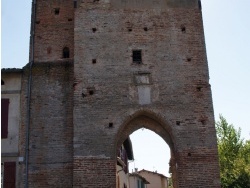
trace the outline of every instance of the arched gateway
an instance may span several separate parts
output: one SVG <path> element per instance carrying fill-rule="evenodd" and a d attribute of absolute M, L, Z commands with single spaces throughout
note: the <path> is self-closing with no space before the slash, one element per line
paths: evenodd
<path fill-rule="evenodd" d="M 27 169 L 24 181 L 31 187 L 61 187 L 116 188 L 116 174 L 117 150 L 132 132 L 142 127 L 152 130 L 164 139 L 171 149 L 171 167 L 174 177 L 175 188 L 220 187 L 218 158 L 215 127 L 211 92 L 205 46 L 200 0 L 73 0 L 36 0 L 33 9 L 34 39 L 31 47 L 34 63 L 32 67 L 32 79 L 27 67 L 24 68 L 24 80 L 22 88 L 29 88 L 27 80 L 31 80 L 31 97 L 27 99 L 26 89 L 22 90 L 22 101 L 24 110 L 26 102 L 30 100 L 30 116 L 26 115 L 27 109 L 23 111 L 21 142 L 29 138 L 29 148 L 25 150 L 21 145 L 21 154 L 26 153 L 28 166 L 24 164 L 22 169 Z M 62 50 L 66 45 L 70 50 L 70 56 L 62 59 Z M 26 122 L 30 122 L 30 127 L 25 128 Z M 24 132 L 29 129 L 28 138 Z"/>
<path fill-rule="evenodd" d="M 161 137 L 167 143 L 170 148 L 171 154 L 170 165 L 173 181 L 175 183 L 175 187 L 177 187 L 177 182 L 175 181 L 179 178 L 176 177 L 176 167 L 175 154 L 174 141 L 174 137 L 172 134 L 172 130 L 170 125 L 158 114 L 158 115 L 149 110 L 143 109 L 145 110 L 140 110 L 138 111 L 126 118 L 126 121 L 120 126 L 120 130 L 118 131 L 116 139 L 116 143 L 117 149 L 121 146 L 124 141 L 128 138 L 130 134 L 137 130 L 141 128 L 146 128 L 152 131 L 153 131 Z M 145 149 L 147 149 L 147 146 L 145 146 Z"/>

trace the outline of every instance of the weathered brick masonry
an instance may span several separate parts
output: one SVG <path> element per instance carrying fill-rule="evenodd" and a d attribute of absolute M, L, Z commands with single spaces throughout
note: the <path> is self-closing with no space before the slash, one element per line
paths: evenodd
<path fill-rule="evenodd" d="M 71 187 L 73 180 L 73 117 L 73 62 L 68 61 L 64 62 L 60 62 L 46 63 L 38 62 L 33 65 L 32 73 L 33 75 L 31 102 L 31 114 L 29 156 L 29 186 L 37 188 L 40 187 L 66 187 Z M 27 84 L 27 82 L 23 82 L 22 103 L 23 105 L 22 116 L 26 117 Z M 25 140 L 25 131 L 26 119 L 23 119 L 21 129 L 22 136 L 21 145 L 22 147 L 21 151 L 24 152 Z M 23 80 L 28 80 L 28 66 L 24 70 L 24 76 Z"/>
<path fill-rule="evenodd" d="M 97 1 L 89 0 L 85 1 L 55 0 L 37 0 L 37 10 L 35 36 L 35 63 L 32 70 L 33 76 L 32 87 L 29 168 L 29 187 L 91 187 L 114 188 L 116 184 L 116 151 L 130 134 L 140 128 L 145 127 L 159 134 L 168 144 L 171 150 L 171 167 L 176 188 L 197 187 L 220 187 L 218 159 L 212 100 L 209 79 L 202 20 L 200 5 L 198 0 L 161 0 L 155 1 L 147 0 L 143 1 L 101 0 Z M 23 92 L 23 104 L 25 108 L 28 71 L 24 73 Z M 133 50 L 141 51 L 141 63 L 133 62 Z M 22 144 L 24 139 L 26 112 L 24 110 L 22 124 Z M 63 47 L 68 47 L 70 51 L 69 59 L 63 59 Z"/>
<path fill-rule="evenodd" d="M 70 51 L 70 58 L 74 58 L 74 12 L 73 1 L 69 0 L 37 0 L 36 12 L 35 29 L 34 60 L 40 62 L 49 61 L 51 62 L 62 58 L 63 56 L 62 50 L 64 47 L 68 47 Z"/>

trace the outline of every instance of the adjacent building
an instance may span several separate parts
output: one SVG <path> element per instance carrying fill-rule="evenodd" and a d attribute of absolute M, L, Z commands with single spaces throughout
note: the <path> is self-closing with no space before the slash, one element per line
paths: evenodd
<path fill-rule="evenodd" d="M 150 184 L 146 179 L 136 172 L 132 173 L 129 176 L 129 188 L 148 188 L 149 183 Z"/>
<path fill-rule="evenodd" d="M 132 143 L 129 137 L 124 141 L 124 142 L 117 153 L 118 153 L 117 158 L 117 168 L 116 166 L 117 174 L 117 183 L 116 188 L 129 188 L 129 165 L 128 161 L 130 160 L 134 160 L 132 145 Z"/>
<path fill-rule="evenodd" d="M 1 73 L 1 169 L 2 187 L 6 188 L 13 187 L 17 187 L 21 171 L 19 164 L 23 161 L 23 158 L 19 156 L 19 140 L 20 118 L 20 101 L 21 87 L 22 73 L 22 69 L 2 69 Z"/>
<path fill-rule="evenodd" d="M 143 177 L 148 180 L 150 184 L 148 184 L 147 188 L 168 188 L 169 183 L 168 181 L 168 177 L 164 176 L 164 175 L 159 173 L 146 170 L 143 169 L 143 170 L 138 171 L 138 174 Z"/>

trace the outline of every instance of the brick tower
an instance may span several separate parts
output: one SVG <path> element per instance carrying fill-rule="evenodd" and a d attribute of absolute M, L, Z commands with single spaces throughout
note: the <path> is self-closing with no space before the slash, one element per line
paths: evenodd
<path fill-rule="evenodd" d="M 91 187 L 114 188 L 116 184 L 116 162 L 117 150 L 129 135 L 138 129 L 144 127 L 155 132 L 164 139 L 171 149 L 171 166 L 175 188 L 198 187 L 220 187 L 217 145 L 210 84 L 208 70 L 200 1 L 195 0 L 63 0 L 37 0 L 36 5 L 34 52 L 34 64 L 32 70 L 31 104 L 29 160 L 29 187 Z M 27 119 L 23 118 L 22 125 L 24 138 L 24 129 Z M 26 91 L 22 91 L 24 105 L 26 101 Z M 23 81 L 23 88 L 27 87 L 27 82 Z M 30 76 L 26 70 L 25 77 Z M 26 117 L 25 111 L 22 117 Z"/>

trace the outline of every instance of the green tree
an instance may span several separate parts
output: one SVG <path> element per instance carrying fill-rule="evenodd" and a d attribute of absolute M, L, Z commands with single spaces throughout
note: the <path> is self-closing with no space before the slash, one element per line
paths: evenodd
<path fill-rule="evenodd" d="M 219 159 L 220 167 L 221 183 L 223 188 L 250 188 L 250 141 L 245 142 L 241 137 L 241 129 L 236 130 L 233 125 L 229 125 L 224 117 L 220 114 L 219 120 L 216 124 L 217 137 L 218 143 Z"/>

